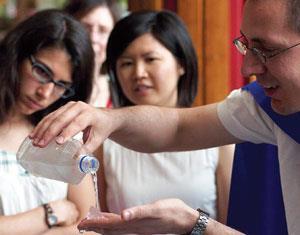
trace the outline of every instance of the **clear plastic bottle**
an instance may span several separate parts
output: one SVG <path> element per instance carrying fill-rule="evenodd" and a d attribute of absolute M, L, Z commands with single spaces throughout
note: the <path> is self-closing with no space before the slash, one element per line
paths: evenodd
<path fill-rule="evenodd" d="M 72 139 L 61 145 L 57 144 L 55 140 L 49 143 L 46 147 L 42 148 L 37 147 L 33 146 L 31 139 L 27 138 L 23 142 L 20 147 L 17 153 L 17 159 L 20 164 L 28 171 L 34 175 L 56 180 L 62 181 L 68 183 L 74 184 L 78 184 L 83 178 L 87 173 L 95 174 L 99 167 L 99 163 L 97 159 L 91 154 L 86 153 L 82 147 L 82 143 L 76 139 Z"/>

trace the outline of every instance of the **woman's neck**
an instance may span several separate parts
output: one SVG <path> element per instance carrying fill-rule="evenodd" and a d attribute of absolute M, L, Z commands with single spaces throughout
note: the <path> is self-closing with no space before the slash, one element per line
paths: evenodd
<path fill-rule="evenodd" d="M 33 128 L 33 126 L 27 119 L 25 115 L 17 115 L 16 113 L 8 115 L 5 122 L 1 124 L 0 125 L 0 149 L 3 150 L 11 152 L 17 152 L 18 148 L 22 142 L 28 135 Z"/>
<path fill-rule="evenodd" d="M 13 108 L 9 114 L 8 114 L 5 122 L 7 122 L 13 124 L 23 124 L 27 125 L 29 124 L 28 120 L 27 115 L 22 114 L 16 107 L 14 110 Z"/>

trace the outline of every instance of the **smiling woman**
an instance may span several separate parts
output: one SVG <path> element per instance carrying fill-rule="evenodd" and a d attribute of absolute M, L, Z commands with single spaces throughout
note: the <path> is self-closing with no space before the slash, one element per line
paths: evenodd
<path fill-rule="evenodd" d="M 73 186 L 60 182 L 33 176 L 22 168 L 16 160 L 16 152 L 22 141 L 38 121 L 47 114 L 72 100 L 77 101 L 88 101 L 91 93 L 94 59 L 94 54 L 88 35 L 81 24 L 71 17 L 60 11 L 52 10 L 39 12 L 21 23 L 9 32 L 0 45 L 0 131 L 1 135 L 0 146 L 0 204 L 0 234 L 77 234 L 76 222 L 86 214 L 90 206 L 94 205 L 93 186 L 91 178 L 86 178 L 81 184 Z"/>

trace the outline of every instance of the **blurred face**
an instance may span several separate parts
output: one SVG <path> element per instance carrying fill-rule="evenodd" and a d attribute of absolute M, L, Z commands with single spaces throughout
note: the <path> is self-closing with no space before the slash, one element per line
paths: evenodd
<path fill-rule="evenodd" d="M 29 115 L 40 110 L 44 109 L 59 99 L 63 95 L 63 90 L 60 86 L 56 85 L 52 82 L 46 83 L 41 83 L 38 76 L 46 76 L 46 72 L 51 74 L 53 80 L 58 83 L 71 88 L 72 83 L 71 72 L 72 72 L 72 68 L 69 55 L 63 50 L 55 49 L 45 49 L 40 51 L 32 57 L 35 61 L 33 64 L 30 58 L 24 60 L 20 66 L 19 72 L 21 81 L 20 86 L 20 94 L 19 98 L 17 102 L 17 111 L 24 115 Z"/>
<path fill-rule="evenodd" d="M 270 97 L 273 110 L 281 114 L 286 115 L 300 111 L 300 58 L 300 46 L 296 46 L 266 60 L 265 64 L 260 61 L 253 53 L 248 50 L 243 62 L 242 71 L 243 75 L 247 77 L 251 75 L 256 75 L 258 83 L 264 88 L 266 95 Z M 281 50 L 292 46 L 300 42 L 300 34 L 291 29 L 287 22 L 287 11 L 286 0 L 262 0 L 258 1 L 248 0 L 245 6 L 241 31 L 247 43 L 249 48 L 255 47 L 267 55 L 275 53 Z"/>
<path fill-rule="evenodd" d="M 123 91 L 127 98 L 134 104 L 145 104 L 163 106 L 176 107 L 178 97 L 177 86 L 180 75 L 183 75 L 184 71 L 172 53 L 166 48 L 150 34 L 147 33 L 135 39 L 125 50 L 122 55 L 118 58 L 116 68 L 117 72 L 117 76 Z"/>
<path fill-rule="evenodd" d="M 106 47 L 109 35 L 113 28 L 114 23 L 113 18 L 108 7 L 104 6 L 99 6 L 87 14 L 87 15 L 80 19 L 80 21 L 84 24 L 88 31 L 89 32 L 93 47 L 96 57 L 96 64 L 101 65 L 104 61 L 106 58 Z"/>

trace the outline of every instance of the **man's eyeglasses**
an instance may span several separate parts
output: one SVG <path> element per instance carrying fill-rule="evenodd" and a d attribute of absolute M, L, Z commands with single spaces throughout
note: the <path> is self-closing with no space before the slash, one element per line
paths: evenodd
<path fill-rule="evenodd" d="M 278 50 L 275 52 L 268 53 L 268 54 L 259 49 L 254 47 L 250 48 L 248 47 L 247 42 L 244 41 L 244 36 L 241 36 L 233 40 L 233 44 L 235 45 L 237 49 L 242 55 L 246 55 L 246 54 L 248 50 L 252 52 L 260 61 L 260 62 L 264 64 L 268 61 L 266 60 L 269 59 L 278 55 L 286 51 L 299 45 L 300 45 L 300 43 L 298 43 L 289 47 L 282 49 Z"/>
<path fill-rule="evenodd" d="M 70 83 L 59 81 L 55 81 L 53 78 L 53 73 L 44 65 L 40 63 L 31 55 L 29 58 L 30 61 L 32 66 L 32 74 L 35 79 L 40 83 L 43 84 L 52 83 L 56 86 L 54 86 L 54 91 L 55 95 L 56 95 L 63 98 L 68 98 L 74 95 L 75 93 L 74 88 L 72 88 L 72 84 Z"/>

